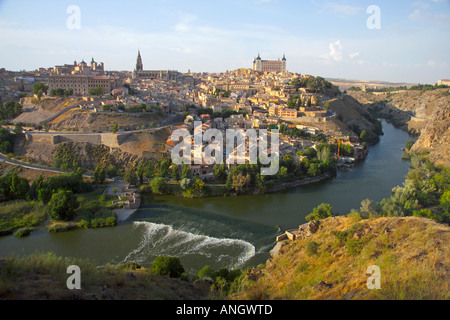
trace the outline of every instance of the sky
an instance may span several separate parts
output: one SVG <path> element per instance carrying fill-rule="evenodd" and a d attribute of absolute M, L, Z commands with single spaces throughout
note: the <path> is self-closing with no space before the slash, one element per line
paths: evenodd
<path fill-rule="evenodd" d="M 286 54 L 288 71 L 330 78 L 416 83 L 435 83 L 440 79 L 450 79 L 450 0 L 409 0 L 387 1 L 381 0 L 339 1 L 329 0 L 149 0 L 143 1 L 67 0 L 0 0 L 0 66 L 12 71 L 31 70 L 84 60 L 89 63 L 93 57 L 98 62 L 104 62 L 107 70 L 134 70 L 137 54 L 140 49 L 145 70 L 177 70 L 181 72 L 222 72 L 239 68 L 251 68 L 253 60 L 259 53 L 262 59 L 275 60 Z"/>

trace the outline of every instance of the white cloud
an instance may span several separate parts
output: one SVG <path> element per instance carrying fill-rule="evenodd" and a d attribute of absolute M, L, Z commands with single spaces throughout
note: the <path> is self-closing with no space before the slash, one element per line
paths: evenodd
<path fill-rule="evenodd" d="M 321 59 L 322 58 L 329 60 L 340 61 L 343 59 L 343 47 L 341 44 L 340 40 L 338 40 L 329 44 L 329 53 L 321 55 Z"/>
<path fill-rule="evenodd" d="M 352 16 L 363 13 L 365 11 L 364 8 L 350 5 L 343 4 L 332 2 L 327 2 L 323 4 L 313 1 L 313 4 L 323 9 L 334 12 L 335 13 L 346 16 Z"/>
<path fill-rule="evenodd" d="M 349 57 L 352 59 L 358 56 L 359 56 L 360 53 L 358 52 L 353 53 L 349 54 Z"/>
<path fill-rule="evenodd" d="M 416 9 L 407 17 L 411 20 L 418 22 L 436 23 L 448 26 L 450 25 L 450 14 L 446 13 L 433 13 L 429 12 L 424 9 L 420 8 L 422 9 Z"/>

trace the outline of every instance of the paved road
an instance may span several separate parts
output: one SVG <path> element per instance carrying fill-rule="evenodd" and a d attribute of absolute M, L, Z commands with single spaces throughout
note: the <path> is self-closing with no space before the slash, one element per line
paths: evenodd
<path fill-rule="evenodd" d="M 13 159 L 9 159 L 4 155 L 0 153 L 0 162 L 8 163 L 9 164 L 21 166 L 21 167 L 36 170 L 44 171 L 63 174 L 63 173 L 67 173 L 67 172 L 54 168 L 35 164 L 31 164 Z M 86 173 L 82 176 L 93 178 L 93 174 Z"/>

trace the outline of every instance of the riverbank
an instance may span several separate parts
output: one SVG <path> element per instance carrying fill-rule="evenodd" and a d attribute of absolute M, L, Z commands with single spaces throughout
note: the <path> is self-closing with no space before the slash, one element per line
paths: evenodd
<path fill-rule="evenodd" d="M 316 183 L 329 179 L 331 179 L 336 176 L 336 174 L 326 173 L 316 177 L 306 178 L 307 179 L 298 180 L 290 182 L 286 182 L 275 186 L 269 191 L 266 193 L 274 193 L 289 189 Z"/>

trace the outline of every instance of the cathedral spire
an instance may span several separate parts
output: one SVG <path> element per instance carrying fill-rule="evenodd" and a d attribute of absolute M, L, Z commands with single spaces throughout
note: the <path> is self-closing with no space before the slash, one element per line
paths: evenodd
<path fill-rule="evenodd" d="M 136 66 L 136 71 L 143 71 L 143 65 L 141 56 L 140 51 L 141 50 L 138 50 L 138 54 Z"/>

